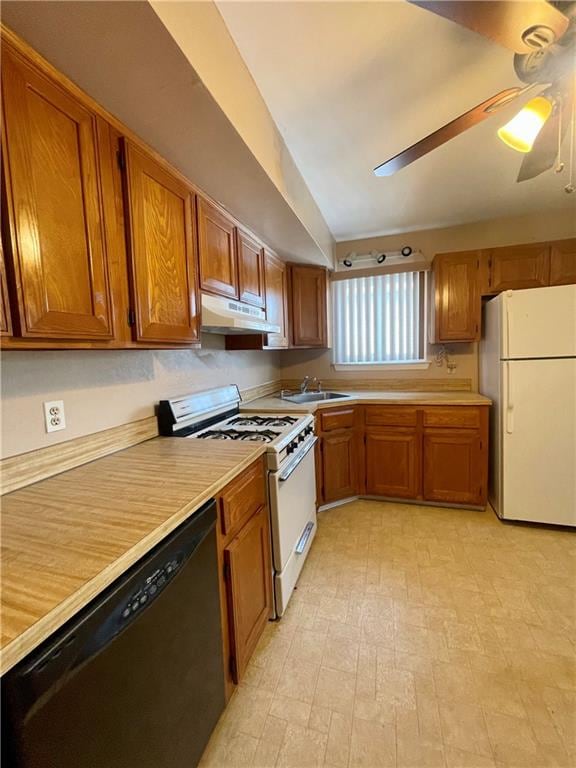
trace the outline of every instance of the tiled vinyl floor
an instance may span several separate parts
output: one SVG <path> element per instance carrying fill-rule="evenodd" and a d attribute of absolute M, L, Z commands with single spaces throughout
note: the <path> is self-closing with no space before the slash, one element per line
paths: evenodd
<path fill-rule="evenodd" d="M 266 628 L 245 677 L 223 715 L 203 757 L 202 768 L 244 766 L 363 768 L 539 768 L 576 766 L 576 536 L 570 532 L 501 523 L 491 511 L 479 512 L 365 501 L 357 501 L 319 514 L 319 532 L 285 617 Z"/>

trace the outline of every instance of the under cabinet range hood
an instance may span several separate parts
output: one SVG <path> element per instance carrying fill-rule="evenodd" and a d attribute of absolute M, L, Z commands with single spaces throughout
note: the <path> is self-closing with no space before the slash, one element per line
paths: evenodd
<path fill-rule="evenodd" d="M 202 331 L 219 334 L 239 334 L 262 333 L 271 334 L 280 332 L 280 326 L 267 322 L 264 310 L 232 299 L 202 294 Z"/>

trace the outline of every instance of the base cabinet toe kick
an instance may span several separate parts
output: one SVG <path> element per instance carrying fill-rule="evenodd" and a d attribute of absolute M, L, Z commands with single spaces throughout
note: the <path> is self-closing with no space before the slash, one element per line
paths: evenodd
<path fill-rule="evenodd" d="M 488 474 L 488 416 L 490 407 L 488 403 L 471 405 L 362 405 L 321 409 L 316 413 L 316 431 L 319 439 L 316 447 L 317 503 L 320 508 L 349 498 L 364 497 L 476 508 L 483 508 L 487 502 Z"/>

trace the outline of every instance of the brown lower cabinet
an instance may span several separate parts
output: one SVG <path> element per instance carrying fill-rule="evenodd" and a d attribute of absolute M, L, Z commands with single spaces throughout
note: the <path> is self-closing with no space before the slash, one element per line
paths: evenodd
<path fill-rule="evenodd" d="M 375 405 L 346 408 L 338 407 L 319 410 L 316 419 L 316 428 L 319 438 L 317 453 L 318 504 L 325 504 L 358 495 L 375 496 L 386 498 L 428 501 L 437 503 L 485 506 L 487 499 L 488 450 L 488 406 L 453 406 Z"/>
<path fill-rule="evenodd" d="M 365 459 L 366 495 L 372 495 L 412 499 L 419 497 L 421 484 L 420 461 L 420 437 L 416 429 L 400 427 L 382 427 L 380 428 L 368 428 L 365 433 Z"/>
<path fill-rule="evenodd" d="M 320 438 L 317 444 L 316 458 L 317 480 L 317 496 L 318 504 L 329 503 L 358 494 L 360 478 L 358 457 L 363 451 L 360 428 L 360 409 L 356 407 L 335 407 L 319 411 L 316 418 L 316 431 Z"/>
<path fill-rule="evenodd" d="M 231 694 L 235 685 L 241 680 L 247 665 L 272 611 L 272 580 L 268 507 L 267 502 L 266 475 L 263 459 L 259 459 L 236 478 L 223 490 L 218 500 L 218 514 L 217 541 L 220 570 L 220 589 L 226 688 L 227 699 Z"/>
<path fill-rule="evenodd" d="M 326 434 L 322 441 L 321 459 L 322 465 L 321 470 L 324 478 L 323 491 L 324 502 L 328 503 L 357 494 L 357 438 L 354 430 L 346 429 Z"/>
<path fill-rule="evenodd" d="M 482 458 L 482 440 L 479 429 L 469 429 L 433 428 L 424 430 L 423 443 L 424 468 L 423 475 L 423 498 L 432 501 L 478 505 L 482 504 L 485 492 L 485 482 Z"/>

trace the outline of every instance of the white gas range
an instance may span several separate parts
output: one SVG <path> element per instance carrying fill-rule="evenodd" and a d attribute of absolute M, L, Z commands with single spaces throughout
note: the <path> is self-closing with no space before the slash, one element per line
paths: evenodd
<path fill-rule="evenodd" d="M 199 439 L 252 441 L 265 443 L 268 471 L 268 486 L 272 541 L 273 579 L 276 617 L 282 616 L 298 579 L 316 532 L 316 490 L 314 448 L 317 439 L 314 434 L 313 416 L 309 414 L 242 414 L 238 408 L 242 398 L 235 384 L 159 402 L 158 410 L 159 431 L 161 435 Z"/>

